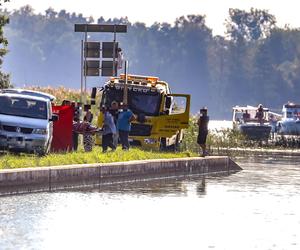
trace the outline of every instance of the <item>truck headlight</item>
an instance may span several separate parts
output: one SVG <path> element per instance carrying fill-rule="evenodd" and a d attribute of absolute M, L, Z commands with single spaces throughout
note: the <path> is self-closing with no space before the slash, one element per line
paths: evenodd
<path fill-rule="evenodd" d="M 147 144 L 155 144 L 156 142 L 156 140 L 151 138 L 147 138 L 143 140 L 145 141 L 144 142 Z"/>
<path fill-rule="evenodd" d="M 38 128 L 34 129 L 32 133 L 35 134 L 44 134 L 42 135 L 47 134 L 47 129 L 41 128 Z"/>

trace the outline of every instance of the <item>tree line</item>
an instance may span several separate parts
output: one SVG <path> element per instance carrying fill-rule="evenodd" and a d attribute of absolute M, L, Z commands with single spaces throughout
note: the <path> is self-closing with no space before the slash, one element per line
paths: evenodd
<path fill-rule="evenodd" d="M 158 76 L 171 84 L 171 89 L 176 93 L 192 93 L 192 111 L 196 112 L 203 106 L 207 106 L 212 116 L 216 118 L 230 118 L 232 105 L 256 105 L 260 103 L 271 108 L 280 109 L 282 105 L 288 101 L 299 102 L 300 86 L 300 31 L 289 27 L 279 28 L 276 23 L 276 17 L 265 10 L 252 9 L 248 11 L 236 9 L 230 9 L 225 24 L 227 33 L 223 36 L 214 36 L 211 28 L 207 26 L 205 16 L 199 15 L 191 15 L 178 17 L 172 25 L 167 23 L 155 23 L 149 27 L 142 23 L 131 23 L 127 18 L 111 19 L 85 17 L 81 14 L 70 13 L 65 10 L 57 12 L 50 8 L 46 10 L 44 14 L 35 14 L 31 6 L 25 6 L 19 9 L 9 12 L 2 8 L 2 15 L 9 16 L 9 23 L 1 18 L 0 27 L 5 25 L 4 30 L 0 29 L 0 43 L 5 45 L 8 39 L 8 53 L 3 59 L 4 55 L 0 49 L 0 57 L 3 62 L 1 71 L 11 73 L 11 83 L 17 86 L 31 85 L 54 86 L 62 85 L 72 88 L 80 88 L 80 53 L 82 34 L 74 32 L 74 23 L 127 24 L 129 31 L 125 34 L 118 34 L 117 38 L 129 63 L 129 73 Z M 112 35 L 90 33 L 89 40 L 112 41 Z M 89 78 L 88 86 L 102 85 L 105 79 L 101 78 Z M 7 73 L 0 73 L 0 85 L 7 85 Z"/>

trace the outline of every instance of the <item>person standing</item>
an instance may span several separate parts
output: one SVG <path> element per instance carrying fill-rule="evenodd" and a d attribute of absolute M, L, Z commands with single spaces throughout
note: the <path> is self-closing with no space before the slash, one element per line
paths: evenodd
<path fill-rule="evenodd" d="M 122 69 L 123 65 L 124 58 L 123 53 L 121 48 L 118 48 L 117 55 L 117 67 L 118 69 Z"/>
<path fill-rule="evenodd" d="M 93 147 L 93 136 L 94 134 L 99 132 L 99 130 L 95 127 L 91 125 L 88 121 L 86 116 L 85 116 L 83 121 L 82 122 L 78 120 L 77 122 L 73 123 L 73 130 L 75 133 L 82 134 L 83 136 L 83 145 L 85 152 L 89 152 L 92 151 Z"/>
<path fill-rule="evenodd" d="M 106 152 L 108 147 L 110 147 L 113 151 L 117 148 L 116 147 L 113 143 L 113 134 L 117 133 L 116 132 L 116 127 L 114 122 L 113 117 L 110 112 L 109 112 L 107 107 L 103 106 L 101 109 L 102 114 L 103 112 L 104 119 L 103 123 L 102 140 L 102 146 L 103 152 Z"/>
<path fill-rule="evenodd" d="M 246 123 L 250 120 L 250 113 L 249 115 L 248 110 L 245 110 L 245 113 L 243 113 L 243 122 Z"/>
<path fill-rule="evenodd" d="M 133 113 L 129 108 L 128 110 L 128 105 L 124 104 L 122 106 L 122 111 L 119 113 L 117 122 L 117 126 L 119 134 L 120 141 L 122 145 L 122 149 L 124 150 L 128 150 L 129 148 L 129 141 L 128 137 L 131 129 L 131 123 L 135 118 L 134 114 Z"/>
<path fill-rule="evenodd" d="M 205 107 L 201 109 L 200 110 L 200 118 L 199 118 L 197 123 L 199 127 L 199 132 L 197 140 L 197 142 L 202 150 L 202 156 L 204 157 L 208 155 L 208 153 L 206 150 L 206 140 L 208 133 L 208 129 L 209 117 L 207 114 L 207 108 Z"/>
<path fill-rule="evenodd" d="M 259 104 L 258 107 L 255 117 L 256 119 L 257 117 L 258 122 L 261 124 L 263 124 L 264 120 L 264 114 L 263 105 L 261 104 Z"/>
<path fill-rule="evenodd" d="M 117 123 L 119 111 L 119 106 L 117 101 L 113 101 L 111 104 L 110 110 L 109 111 L 113 117 L 113 119 L 116 127 L 117 125 Z M 117 130 L 115 134 L 113 134 L 113 144 L 114 144 L 116 148 L 118 144 L 118 132 Z"/>

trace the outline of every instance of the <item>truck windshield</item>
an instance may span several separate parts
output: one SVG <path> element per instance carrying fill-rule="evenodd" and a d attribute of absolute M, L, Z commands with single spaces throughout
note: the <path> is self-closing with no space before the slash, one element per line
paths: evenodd
<path fill-rule="evenodd" d="M 47 103 L 43 101 L 29 99 L 18 97 L 0 96 L 0 114 L 16 116 L 33 118 L 38 119 L 47 119 Z"/>
<path fill-rule="evenodd" d="M 156 92 L 146 92 L 146 93 L 129 90 L 128 93 L 128 100 L 129 108 L 136 114 L 143 113 L 146 115 L 151 116 L 155 116 L 159 114 L 159 111 L 161 99 L 160 93 Z M 106 106 L 110 106 L 113 101 L 117 101 L 118 103 L 123 102 L 123 90 L 112 88 L 108 88 L 110 89 L 105 90 L 103 94 L 102 99 L 101 105 L 105 104 Z"/>

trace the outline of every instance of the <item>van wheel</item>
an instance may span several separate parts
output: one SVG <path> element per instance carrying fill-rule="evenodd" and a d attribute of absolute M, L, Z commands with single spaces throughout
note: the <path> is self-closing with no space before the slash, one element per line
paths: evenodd
<path fill-rule="evenodd" d="M 35 151 L 35 154 L 40 157 L 47 155 L 46 154 L 46 152 L 42 150 L 39 150 Z"/>
<path fill-rule="evenodd" d="M 40 157 L 47 155 L 49 153 L 49 149 L 51 148 L 47 147 L 46 149 L 39 149 L 35 151 L 35 154 Z"/>

